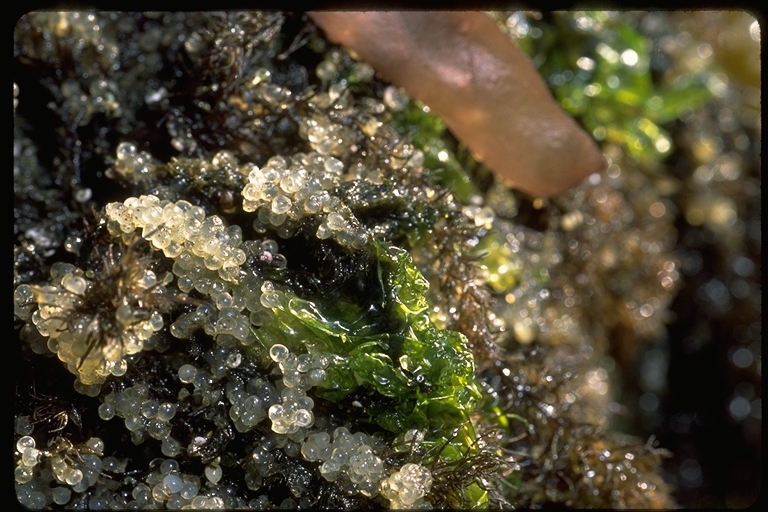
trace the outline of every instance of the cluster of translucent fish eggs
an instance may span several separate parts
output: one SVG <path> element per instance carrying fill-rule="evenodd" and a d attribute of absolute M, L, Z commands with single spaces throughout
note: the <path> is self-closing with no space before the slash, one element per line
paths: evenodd
<path fill-rule="evenodd" d="M 162 251 L 169 258 L 178 258 L 185 252 L 191 255 L 190 262 L 197 266 L 201 263 L 207 269 L 217 271 L 221 278 L 227 281 L 236 281 L 239 273 L 239 268 L 246 260 L 246 253 L 242 246 L 242 230 L 238 225 L 226 226 L 221 218 L 215 215 L 206 217 L 204 209 L 182 200 L 173 203 L 151 195 L 144 195 L 137 198 L 131 197 L 122 203 L 110 203 L 105 207 L 108 219 L 114 222 L 107 225 L 114 236 L 121 233 L 130 234 L 141 227 L 142 237 L 151 242 L 153 247 Z"/>
<path fill-rule="evenodd" d="M 255 341 L 249 322 L 249 315 L 259 318 L 257 313 L 263 309 L 260 304 L 253 296 L 260 297 L 259 293 L 251 294 L 249 299 L 244 299 L 240 293 L 243 289 L 262 282 L 258 280 L 247 279 L 231 293 L 227 291 L 215 291 L 210 293 L 213 304 L 205 302 L 201 304 L 194 310 L 180 313 L 170 326 L 170 334 L 179 339 L 188 339 L 196 329 L 202 328 L 208 334 L 216 339 L 218 345 L 231 346 L 230 342 L 235 340 L 242 345 L 248 345 Z M 242 310 L 249 307 L 248 311 Z M 219 285 L 224 284 L 219 281 Z"/>
<path fill-rule="evenodd" d="M 333 157 L 326 157 L 313 152 L 294 156 L 291 164 L 288 159 L 279 156 L 271 158 L 263 169 L 254 166 L 248 176 L 248 181 L 243 190 L 243 209 L 248 212 L 257 211 L 258 217 L 254 226 L 257 230 L 262 226 L 283 227 L 284 235 L 289 237 L 299 221 L 307 216 L 318 215 L 324 218 L 317 229 L 317 236 L 322 239 L 333 237 L 342 244 L 360 248 L 366 243 L 368 238 L 367 231 L 358 223 L 349 210 L 338 197 L 332 195 L 333 189 L 339 187 L 344 166 L 341 161 Z"/>
<path fill-rule="evenodd" d="M 116 153 L 116 159 L 112 169 L 119 175 L 129 180 L 138 182 L 148 179 L 152 176 L 151 168 L 157 164 L 150 154 L 144 151 L 138 151 L 136 145 L 128 142 L 123 142 L 118 145 Z"/>
<path fill-rule="evenodd" d="M 15 471 L 16 481 L 20 483 L 26 483 L 32 478 L 34 466 L 38 464 L 40 457 L 40 451 L 36 447 L 36 443 L 33 437 L 29 436 L 22 436 L 16 444 L 17 451 L 21 456 Z"/>
<path fill-rule="evenodd" d="M 295 155 L 291 166 L 286 158 L 278 156 L 270 159 L 262 170 L 254 165 L 248 175 L 248 181 L 243 190 L 243 210 L 251 212 L 268 205 L 268 222 L 275 227 L 279 226 L 288 218 L 295 221 L 307 215 L 318 214 L 340 200 L 334 201 L 328 190 L 338 187 L 343 169 L 342 162 L 332 157 L 323 157 L 314 152 L 306 155 Z"/>
<path fill-rule="evenodd" d="M 64 438 L 56 438 L 46 450 L 37 449 L 35 439 L 30 436 L 23 436 L 17 441 L 16 448 L 20 456 L 15 471 L 15 480 L 17 484 L 17 496 L 21 504 L 31 508 L 40 509 L 52 502 L 61 505 L 66 504 L 70 499 L 72 492 L 81 493 L 97 484 L 105 463 L 101 458 L 104 448 L 103 440 L 95 437 L 88 440 L 85 444 L 76 447 Z M 53 480 L 44 479 L 44 473 L 52 476 Z M 58 487 L 49 487 L 54 480 Z M 41 471 L 40 466 L 45 466 Z"/>
<path fill-rule="evenodd" d="M 277 433 L 282 434 L 293 434 L 299 431 L 300 428 L 306 428 L 311 427 L 315 419 L 312 410 L 314 402 L 304 391 L 289 388 L 285 388 L 281 393 L 282 403 L 271 405 L 267 414 L 272 422 L 272 430 Z"/>
<path fill-rule="evenodd" d="M 381 482 L 380 487 L 380 491 L 382 495 L 390 500 L 391 509 L 409 509 L 420 508 L 424 503 L 423 498 L 430 491 L 433 479 L 430 471 L 422 465 L 413 463 L 406 463 L 401 467 L 399 471 L 393 473 L 386 479 Z"/>
<path fill-rule="evenodd" d="M 250 380 L 244 387 L 235 381 L 228 383 L 226 395 L 232 405 L 229 410 L 229 415 L 238 431 L 245 432 L 251 429 L 267 417 L 267 410 L 276 400 L 277 392 L 269 382 L 257 377 Z"/>
<path fill-rule="evenodd" d="M 178 462 L 172 458 L 161 461 L 158 468 L 147 476 L 144 482 L 138 484 L 132 491 L 132 496 L 140 506 L 154 506 L 158 504 L 164 504 L 169 509 L 178 509 L 184 506 L 204 508 L 222 508 L 223 503 L 219 497 L 218 503 L 204 496 L 197 496 L 202 484 L 199 477 L 181 473 Z"/>
<path fill-rule="evenodd" d="M 292 388 L 301 391 L 307 391 L 318 384 L 326 378 L 326 369 L 329 363 L 329 355 L 320 353 L 306 354 L 299 354 L 291 353 L 288 348 L 281 344 L 275 344 L 270 349 L 269 353 L 272 360 L 278 363 L 279 368 L 283 374 L 283 382 L 286 388 Z"/>
<path fill-rule="evenodd" d="M 326 480 L 333 482 L 345 475 L 357 487 L 358 491 L 368 496 L 374 496 L 378 491 L 378 484 L 385 474 L 382 459 L 375 454 L 374 450 L 381 449 L 380 440 L 373 438 L 362 432 L 352 434 L 344 427 L 338 427 L 333 434 L 333 443 L 330 435 L 326 432 L 320 432 L 310 435 L 301 446 L 301 453 L 306 460 L 322 462 L 319 471 Z"/>
<path fill-rule="evenodd" d="M 275 344 L 270 349 L 269 353 L 272 360 L 278 363 L 279 367 L 283 374 L 283 383 L 285 387 L 281 392 L 281 399 L 282 403 L 274 404 L 269 408 L 268 415 L 272 423 L 272 430 L 281 434 L 292 434 L 298 432 L 300 428 L 310 428 L 314 422 L 314 416 L 312 410 L 314 402 L 305 392 L 325 379 L 325 369 L 328 364 L 328 356 L 319 353 L 296 355 L 283 345 Z"/>
<path fill-rule="evenodd" d="M 178 456 L 182 450 L 180 443 L 171 436 L 171 426 L 170 422 L 176 413 L 177 404 L 169 402 L 160 402 L 149 397 L 149 387 L 145 384 L 141 383 L 117 392 L 108 393 L 97 410 L 101 419 L 110 420 L 116 416 L 123 418 L 125 427 L 131 434 L 132 440 L 137 444 L 143 441 L 146 433 L 153 438 L 161 441 L 161 451 L 167 456 Z"/>
<path fill-rule="evenodd" d="M 321 155 L 340 155 L 346 152 L 355 142 L 355 133 L 347 127 L 321 116 L 315 116 L 302 119 L 300 130 L 300 134 L 305 136 L 311 147 Z M 350 97 L 343 94 L 343 85 L 334 83 L 329 89 L 328 93 L 319 93 L 312 102 L 318 105 L 337 102 L 342 103 Z"/>
<path fill-rule="evenodd" d="M 203 210 L 185 201 L 172 202 L 160 201 L 155 195 L 128 199 L 123 203 L 111 203 L 106 207 L 112 233 L 132 233 L 135 229 L 142 228 L 142 236 L 169 257 L 174 259 L 172 270 L 178 279 L 177 283 L 180 291 L 188 293 L 194 289 L 201 293 L 210 295 L 216 310 L 205 304 L 198 307 L 196 311 L 182 313 L 171 326 L 171 332 L 176 338 L 187 339 L 192 331 L 202 326 L 207 333 L 215 337 L 233 338 L 244 344 L 250 344 L 254 339 L 249 329 L 251 321 L 248 313 L 242 313 L 246 308 L 252 313 L 262 310 L 260 295 L 249 290 L 261 285 L 260 279 L 252 274 L 244 275 L 240 266 L 246 261 L 249 248 L 243 241 L 242 229 L 236 225 L 226 226 L 220 217 L 214 215 L 206 217 Z M 262 245 L 270 247 L 275 244 L 262 243 L 254 249 L 263 254 Z"/>
<path fill-rule="evenodd" d="M 85 386 L 95 386 L 103 382 L 110 374 L 120 376 L 128 369 L 123 356 L 140 352 L 144 347 L 144 342 L 165 325 L 161 315 L 158 311 L 139 311 L 127 304 L 121 304 L 113 311 L 114 322 L 121 328 L 120 340 L 112 339 L 93 350 L 94 335 L 101 327 L 99 317 L 80 310 L 87 294 L 94 285 L 85 275 L 82 270 L 69 263 L 57 262 L 50 267 L 51 280 L 49 284 L 41 286 L 22 284 L 16 290 L 14 296 L 16 313 L 23 319 L 30 319 L 40 334 L 48 339 L 47 348 L 59 357 L 73 374 L 78 375 L 81 384 Z M 153 271 L 142 269 L 130 276 L 130 282 L 124 286 L 137 290 L 148 290 L 156 287 L 159 283 Z M 37 305 L 37 309 L 28 314 Z M 85 354 L 89 355 L 83 360 Z"/>

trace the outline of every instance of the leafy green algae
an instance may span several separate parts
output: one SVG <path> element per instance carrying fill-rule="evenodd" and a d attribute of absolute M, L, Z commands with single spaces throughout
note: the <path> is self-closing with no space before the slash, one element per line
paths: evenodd
<path fill-rule="evenodd" d="M 430 320 L 425 294 L 430 285 L 414 265 L 409 252 L 394 246 L 376 242 L 371 247 L 377 259 L 375 270 L 379 289 L 371 290 L 372 302 L 368 305 L 347 306 L 342 316 L 327 313 L 332 310 L 339 312 L 339 307 L 321 300 L 313 301 L 301 298 L 290 292 L 283 293 L 279 304 L 273 308 L 273 314 L 254 332 L 262 347 L 268 349 L 277 342 L 283 344 L 293 351 L 308 351 L 329 354 L 331 358 L 327 379 L 318 386 L 317 395 L 332 402 L 339 402 L 361 387 L 373 391 L 380 396 L 398 400 L 384 405 L 374 399 L 364 412 L 379 426 L 394 433 L 400 433 L 410 429 L 427 430 L 431 434 L 424 440 L 429 446 L 444 443 L 455 429 L 470 429 L 470 416 L 475 410 L 481 397 L 480 388 L 474 376 L 474 361 L 465 336 L 457 332 L 437 329 Z M 469 447 L 462 441 L 452 441 L 459 453 L 466 452 Z"/>

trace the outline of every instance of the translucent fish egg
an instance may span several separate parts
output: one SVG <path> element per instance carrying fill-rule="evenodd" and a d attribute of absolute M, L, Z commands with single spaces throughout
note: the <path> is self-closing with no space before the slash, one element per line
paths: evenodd
<path fill-rule="evenodd" d="M 17 441 L 16 448 L 19 453 L 24 453 L 25 450 L 29 448 L 35 448 L 36 443 L 34 439 L 30 436 L 23 436 Z"/>
<path fill-rule="evenodd" d="M 281 344 L 274 344 L 270 349 L 270 356 L 272 360 L 279 363 L 285 361 L 290 353 L 288 348 Z"/>

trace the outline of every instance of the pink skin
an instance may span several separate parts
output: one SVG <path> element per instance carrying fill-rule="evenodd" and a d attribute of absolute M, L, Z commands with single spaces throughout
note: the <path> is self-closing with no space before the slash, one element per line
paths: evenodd
<path fill-rule="evenodd" d="M 552 196 L 563 192 L 604 167 L 602 155 L 596 143 L 561 109 L 528 59 L 498 28 L 490 17 L 480 12 L 310 12 L 310 16 L 332 41 L 352 49 L 386 79 L 404 88 L 408 94 L 429 106 L 432 112 L 443 118 L 449 128 L 481 160 L 508 184 L 536 196 Z"/>

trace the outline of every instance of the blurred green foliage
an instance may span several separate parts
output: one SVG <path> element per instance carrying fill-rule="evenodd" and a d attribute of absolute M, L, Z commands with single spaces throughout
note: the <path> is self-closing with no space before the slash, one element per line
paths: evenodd
<path fill-rule="evenodd" d="M 618 144 L 639 160 L 648 163 L 661 160 L 672 152 L 672 141 L 664 125 L 673 121 L 686 111 L 696 110 L 713 97 L 706 85 L 706 75 L 692 76 L 690 80 L 658 85 L 651 68 L 651 42 L 613 12 L 575 12 L 517 13 L 499 21 L 515 36 L 517 44 L 525 51 L 549 85 L 562 107 L 577 119 L 596 140 Z"/>

